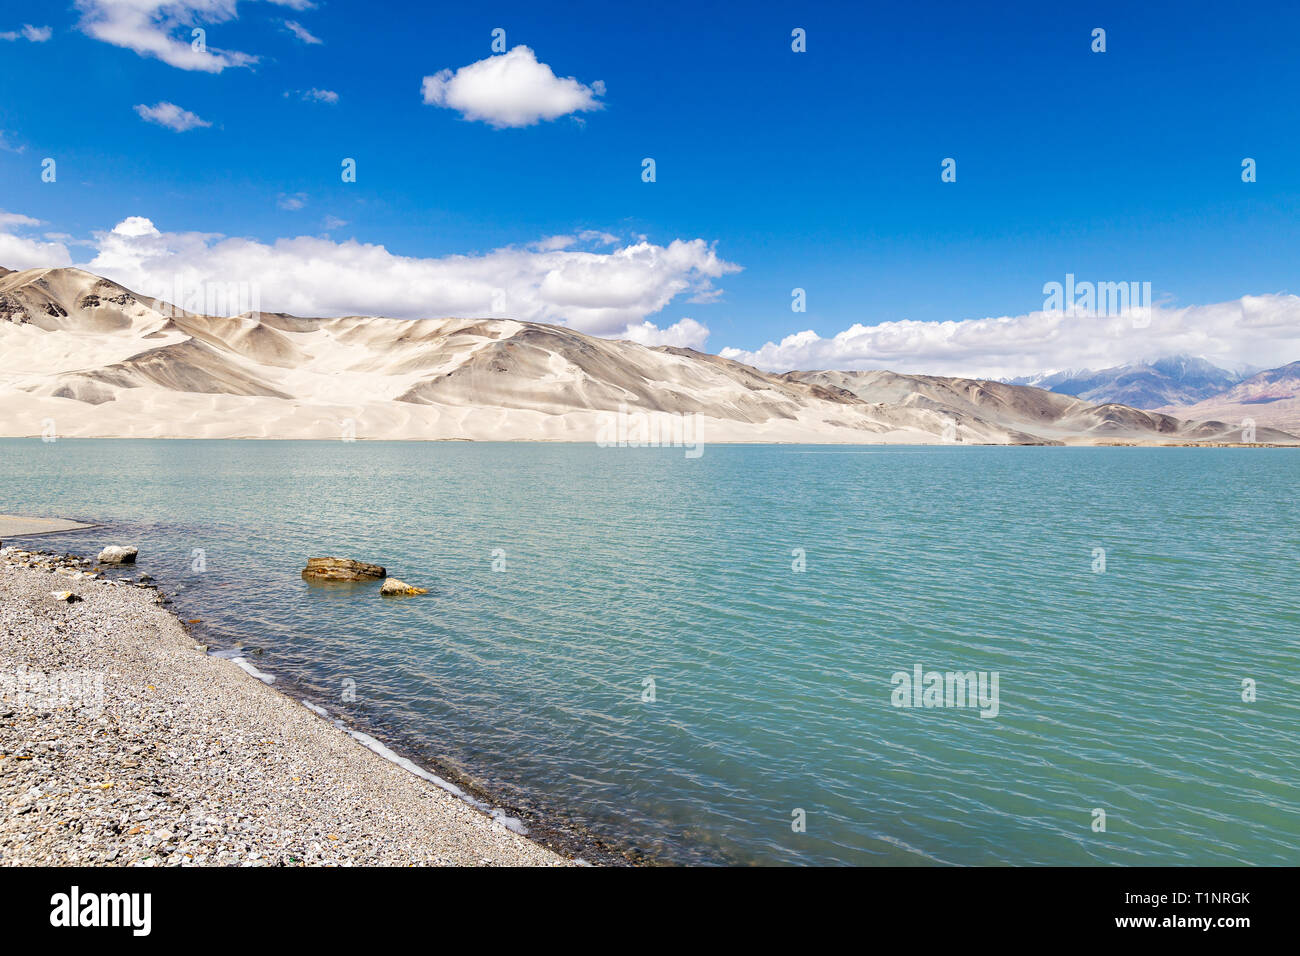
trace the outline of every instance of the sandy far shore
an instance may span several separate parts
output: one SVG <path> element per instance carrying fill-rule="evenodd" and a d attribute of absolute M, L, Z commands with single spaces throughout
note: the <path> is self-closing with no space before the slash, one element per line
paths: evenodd
<path fill-rule="evenodd" d="M 359 744 L 349 734 L 225 660 L 208 656 L 149 588 L 90 577 L 89 564 L 8 548 L 0 549 L 0 863 L 7 865 L 565 865 L 567 860 Z M 69 590 L 83 599 L 69 603 L 50 594 Z"/>
<path fill-rule="evenodd" d="M 0 542 L 12 537 L 49 534 L 89 528 L 94 525 L 60 518 L 45 518 L 0 514 Z"/>

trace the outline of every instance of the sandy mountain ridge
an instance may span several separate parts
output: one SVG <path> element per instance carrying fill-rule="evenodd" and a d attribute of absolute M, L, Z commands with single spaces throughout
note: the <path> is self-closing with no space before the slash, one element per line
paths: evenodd
<path fill-rule="evenodd" d="M 1237 442 L 1241 423 L 1194 423 L 1114 404 L 1099 405 L 1036 388 L 987 381 L 897 374 L 888 371 L 771 373 L 690 349 L 655 347 L 588 336 L 563 327 L 501 319 L 301 318 L 267 311 L 229 318 L 188 313 L 76 268 L 0 271 L 0 436 L 33 436 L 53 428 L 58 436 L 111 437 L 435 439 L 598 441 L 619 408 L 668 416 L 695 415 L 699 441 L 711 442 L 970 443 Z M 1287 434 L 1259 428 L 1257 441 L 1295 443 Z"/>

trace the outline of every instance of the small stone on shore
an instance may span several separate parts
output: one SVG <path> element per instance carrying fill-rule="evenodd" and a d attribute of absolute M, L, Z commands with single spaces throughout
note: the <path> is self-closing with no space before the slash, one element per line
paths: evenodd
<path fill-rule="evenodd" d="M 415 587 L 395 578 L 387 578 L 380 589 L 381 596 L 406 596 L 428 594 L 427 589 Z"/>

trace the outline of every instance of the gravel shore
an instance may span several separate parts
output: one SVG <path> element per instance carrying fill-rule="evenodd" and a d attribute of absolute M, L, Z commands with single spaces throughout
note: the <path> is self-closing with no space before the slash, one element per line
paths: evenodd
<path fill-rule="evenodd" d="M 510 830 L 452 795 L 368 750 L 339 728 L 241 670 L 233 661 L 207 656 L 150 588 L 92 577 L 91 563 L 9 548 L 0 549 L 0 863 L 7 865 L 565 865 L 568 860 Z M 73 593 L 71 602 L 50 592 Z"/>

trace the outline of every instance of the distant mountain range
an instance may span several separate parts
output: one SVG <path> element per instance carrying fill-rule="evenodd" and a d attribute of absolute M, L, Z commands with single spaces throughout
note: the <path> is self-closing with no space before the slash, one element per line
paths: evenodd
<path fill-rule="evenodd" d="M 1076 369 L 1007 380 L 1011 384 L 1037 387 L 1099 403 L 1113 402 L 1200 421 L 1214 420 L 1239 425 L 1248 421 L 1293 432 L 1300 429 L 1300 361 L 1265 371 L 1252 368 L 1225 369 L 1201 357 L 1181 355 L 1100 370 Z"/>
<path fill-rule="evenodd" d="M 304 318 L 264 311 L 231 317 L 196 314 L 139 295 L 114 282 L 75 268 L 0 271 L 0 435 L 91 437 L 547 440 L 599 443 L 642 427 L 637 417 L 676 422 L 686 442 L 756 442 L 1061 444 L 1238 442 L 1243 438 L 1237 422 L 1200 422 L 1016 384 L 888 372 L 809 371 L 774 374 L 700 351 L 591 337 L 563 327 L 495 318 L 396 319 L 379 317 Z M 1259 442 L 1297 443 L 1289 434 L 1260 427 Z"/>
<path fill-rule="evenodd" d="M 1141 362 L 1099 370 L 1075 369 L 1008 380 L 1010 384 L 1029 385 L 1099 403 L 1114 402 L 1144 409 L 1190 405 L 1227 391 L 1256 370 L 1252 369 L 1231 370 L 1218 367 L 1204 358 L 1180 355 L 1147 362 Z"/>
<path fill-rule="evenodd" d="M 1278 368 L 1258 372 L 1224 392 L 1186 406 L 1166 406 L 1160 410 L 1199 419 L 1210 418 L 1230 423 L 1248 421 L 1293 432 L 1300 430 L 1300 360 Z"/>

